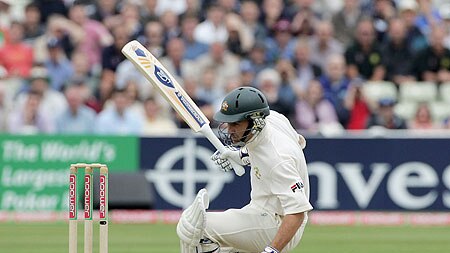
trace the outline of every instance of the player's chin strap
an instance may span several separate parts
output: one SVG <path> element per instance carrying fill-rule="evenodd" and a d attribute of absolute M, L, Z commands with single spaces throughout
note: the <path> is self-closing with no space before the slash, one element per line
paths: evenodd
<path fill-rule="evenodd" d="M 177 225 L 177 234 L 180 239 L 181 253 L 197 253 L 200 242 L 203 237 L 206 224 L 206 210 L 209 206 L 209 198 L 206 189 L 201 189 L 198 193 L 192 204 L 188 208 L 184 210 Z"/>
<path fill-rule="evenodd" d="M 265 126 L 266 124 L 265 119 L 258 114 L 249 117 L 249 124 L 242 137 L 238 146 L 243 146 L 253 141 L 259 134 Z"/>

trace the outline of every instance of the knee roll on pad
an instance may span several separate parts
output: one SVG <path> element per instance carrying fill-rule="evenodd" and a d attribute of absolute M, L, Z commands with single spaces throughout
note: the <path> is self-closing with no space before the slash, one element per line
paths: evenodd
<path fill-rule="evenodd" d="M 205 209 L 209 208 L 209 199 L 206 190 L 202 188 L 197 195 L 193 203 L 185 210 L 183 212 L 177 225 L 177 233 L 181 241 L 185 242 L 189 245 L 194 247 L 198 246 L 203 235 L 204 230 L 206 225 L 206 213 Z"/>

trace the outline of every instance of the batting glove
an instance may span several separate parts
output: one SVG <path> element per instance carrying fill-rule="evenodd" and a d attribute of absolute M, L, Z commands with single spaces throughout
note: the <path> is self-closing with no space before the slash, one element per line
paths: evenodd
<path fill-rule="evenodd" d="M 280 252 L 276 249 L 270 246 L 266 246 L 263 252 L 260 253 L 278 253 Z"/>
<path fill-rule="evenodd" d="M 227 172 L 233 169 L 232 165 L 231 164 L 228 160 L 227 158 L 222 159 L 221 156 L 221 154 L 218 149 L 211 157 L 211 159 L 214 163 L 215 164 L 222 170 L 226 172 Z"/>
<path fill-rule="evenodd" d="M 218 167 L 224 171 L 229 171 L 233 169 L 231 164 L 228 159 L 230 159 L 234 161 L 238 164 L 243 166 L 251 164 L 250 163 L 247 147 L 246 149 L 245 147 L 241 148 L 227 147 L 227 149 L 225 152 L 221 153 L 217 150 L 211 157 L 211 159 Z"/>

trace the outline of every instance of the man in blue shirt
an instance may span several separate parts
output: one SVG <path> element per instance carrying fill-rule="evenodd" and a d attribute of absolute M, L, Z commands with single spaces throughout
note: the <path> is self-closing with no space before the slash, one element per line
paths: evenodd
<path fill-rule="evenodd" d="M 85 134 L 92 133 L 94 128 L 94 123 L 96 115 L 95 111 L 83 104 L 84 100 L 83 96 L 84 92 L 83 88 L 88 88 L 80 83 L 73 83 L 73 82 L 65 88 L 64 93 L 68 104 L 68 108 L 56 119 L 57 132 L 67 134 Z"/>
<path fill-rule="evenodd" d="M 95 132 L 101 134 L 124 135 L 134 135 L 142 133 L 143 123 L 143 115 L 140 115 L 129 109 L 129 99 L 124 89 L 116 89 L 113 94 L 112 98 L 113 104 L 105 108 L 98 116 L 95 125 Z"/>

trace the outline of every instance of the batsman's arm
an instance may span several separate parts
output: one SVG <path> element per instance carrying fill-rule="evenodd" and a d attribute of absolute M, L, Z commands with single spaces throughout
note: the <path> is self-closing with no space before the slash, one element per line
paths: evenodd
<path fill-rule="evenodd" d="M 291 214 L 286 215 L 283 219 L 281 226 L 279 227 L 278 231 L 270 245 L 270 247 L 271 247 L 281 252 L 288 243 L 289 243 L 300 227 L 304 219 L 304 212 L 301 213 Z"/>

